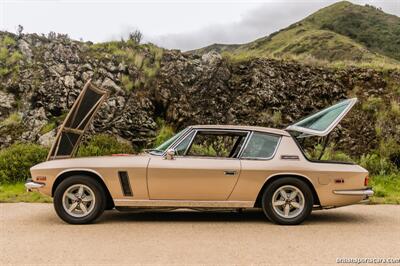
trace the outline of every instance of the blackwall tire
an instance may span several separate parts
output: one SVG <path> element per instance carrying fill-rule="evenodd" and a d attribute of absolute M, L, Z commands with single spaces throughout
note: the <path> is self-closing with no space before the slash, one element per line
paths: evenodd
<path fill-rule="evenodd" d="M 311 213 L 313 206 L 313 195 L 311 189 L 307 183 L 299 179 L 291 177 L 282 177 L 272 182 L 264 191 L 262 199 L 262 208 L 267 218 L 273 222 L 282 225 L 296 225 L 302 223 Z"/>
<path fill-rule="evenodd" d="M 103 188 L 97 181 L 90 177 L 86 176 L 71 176 L 62 181 L 58 186 L 54 194 L 53 204 L 56 212 L 59 217 L 66 222 L 72 224 L 87 224 L 94 221 L 102 214 L 106 207 L 106 196 Z"/>

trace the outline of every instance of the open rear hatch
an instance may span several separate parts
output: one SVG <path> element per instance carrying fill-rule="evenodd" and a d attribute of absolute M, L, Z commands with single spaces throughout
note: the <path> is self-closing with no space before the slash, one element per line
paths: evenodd
<path fill-rule="evenodd" d="M 85 85 L 59 129 L 57 133 L 56 138 L 48 154 L 47 160 L 49 160 L 72 157 L 76 152 L 83 135 L 100 107 L 102 102 L 107 98 L 108 94 L 106 90 L 97 87 L 92 84 L 90 79 Z"/>
<path fill-rule="evenodd" d="M 327 136 L 338 124 L 345 116 L 355 104 L 357 102 L 357 98 L 353 98 L 351 99 L 347 99 L 339 102 L 334 105 L 324 109 L 314 114 L 308 116 L 302 119 L 294 124 L 287 127 L 286 130 L 290 131 L 294 131 L 300 133 L 296 138 L 302 138 L 312 136 L 321 136 L 319 137 Z"/>
<path fill-rule="evenodd" d="M 357 98 L 353 98 L 351 99 L 347 99 L 339 102 L 314 114 L 308 116 L 304 118 L 292 125 L 288 126 L 285 130 L 289 131 L 294 138 L 300 149 L 308 160 L 315 162 L 340 163 L 352 163 L 348 162 L 327 160 L 320 160 L 323 156 L 329 141 L 329 135 L 332 131 L 339 123 L 357 102 Z M 313 136 L 318 137 L 324 137 L 323 141 L 324 143 L 321 151 L 318 157 L 318 160 L 309 158 L 304 151 L 305 138 Z"/>

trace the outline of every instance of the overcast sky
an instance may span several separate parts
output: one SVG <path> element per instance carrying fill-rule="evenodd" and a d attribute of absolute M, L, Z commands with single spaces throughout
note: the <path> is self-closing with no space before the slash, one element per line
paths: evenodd
<path fill-rule="evenodd" d="M 114 1 L 92 0 L 44 0 L 40 1 L 0 0 L 0 30 L 15 32 L 18 25 L 22 24 L 26 32 L 47 33 L 51 31 L 62 33 L 66 33 L 74 39 L 82 39 L 86 41 L 101 42 L 126 37 L 129 32 L 138 29 L 144 34 L 144 40 L 152 42 L 163 47 L 187 50 L 198 48 L 214 43 L 244 43 L 269 34 L 299 20 L 323 7 L 338 1 L 332 0 L 290 0 L 236 1 L 189 0 L 171 1 L 148 1 L 118 0 Z M 362 4 L 368 3 L 381 8 L 386 12 L 400 16 L 400 0 L 380 0 L 376 1 L 358 0 L 352 0 L 353 3 Z"/>

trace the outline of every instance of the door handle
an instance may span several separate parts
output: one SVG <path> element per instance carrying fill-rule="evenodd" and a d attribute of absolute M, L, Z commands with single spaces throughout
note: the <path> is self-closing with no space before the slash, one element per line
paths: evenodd
<path fill-rule="evenodd" d="M 225 170 L 224 173 L 226 175 L 232 175 L 230 176 L 236 175 L 237 171 L 233 170 Z"/>

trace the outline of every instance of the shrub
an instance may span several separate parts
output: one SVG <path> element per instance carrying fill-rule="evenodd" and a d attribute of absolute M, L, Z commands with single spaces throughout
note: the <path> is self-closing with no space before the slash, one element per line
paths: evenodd
<path fill-rule="evenodd" d="M 1 46 L 8 47 L 16 45 L 16 41 L 12 38 L 8 36 L 5 36 L 2 40 L 0 44 Z"/>
<path fill-rule="evenodd" d="M 77 156 L 79 157 L 90 156 L 99 156 L 116 154 L 123 153 L 131 154 L 135 152 L 134 151 L 131 145 L 124 143 L 120 142 L 115 136 L 104 134 L 100 134 L 91 137 L 88 141 L 84 142 L 79 149 Z"/>
<path fill-rule="evenodd" d="M 381 98 L 373 96 L 370 96 L 362 105 L 362 109 L 365 111 L 370 111 L 368 112 L 376 113 L 380 111 L 385 105 L 383 100 Z"/>
<path fill-rule="evenodd" d="M 47 148 L 36 144 L 29 143 L 29 144 L 18 143 L 11 146 L 0 151 L 0 183 L 13 183 L 22 182 L 29 178 L 30 174 L 29 170 L 32 166 L 41 162 L 45 160 L 48 152 Z"/>
<path fill-rule="evenodd" d="M 373 154 L 362 155 L 359 161 L 359 164 L 370 172 L 371 175 L 384 175 L 396 172 L 396 167 L 386 158 L 382 157 L 375 153 Z"/>
<path fill-rule="evenodd" d="M 175 133 L 172 127 L 168 125 L 166 125 L 164 120 L 158 118 L 157 123 L 159 126 L 158 134 L 157 135 L 155 139 L 155 145 L 153 146 L 157 147 L 170 138 L 174 135 L 175 135 Z"/>
<path fill-rule="evenodd" d="M 391 102 L 391 111 L 392 111 L 394 115 L 399 116 L 400 116 L 400 105 L 397 101 L 393 100 Z"/>
<path fill-rule="evenodd" d="M 129 92 L 130 91 L 133 89 L 134 85 L 134 83 L 130 80 L 129 76 L 125 75 L 122 75 L 121 79 L 121 83 L 122 83 L 124 89 Z"/>
<path fill-rule="evenodd" d="M 212 145 L 204 146 L 196 144 L 195 144 L 191 146 L 191 151 L 190 149 L 191 154 L 195 155 L 208 156 L 213 157 L 217 156 L 217 150 L 216 152 Z M 229 154 L 228 152 L 227 157 Z M 219 154 L 220 155 L 223 153 Z"/>
<path fill-rule="evenodd" d="M 139 30 L 135 30 L 134 32 L 130 32 L 128 36 L 129 40 L 135 42 L 133 43 L 138 44 L 142 41 L 143 35 Z"/>
<path fill-rule="evenodd" d="M 278 126 L 282 124 L 282 115 L 280 111 L 274 111 L 274 112 L 271 118 L 272 118 L 273 124 L 274 126 Z"/>
<path fill-rule="evenodd" d="M 342 151 L 338 151 L 334 149 L 334 144 L 332 144 L 326 147 L 322 157 L 321 156 L 321 160 L 329 160 L 347 162 L 353 162 L 352 158 L 343 152 Z M 314 147 L 314 149 L 308 152 L 307 151 L 307 156 L 313 159 L 318 159 L 323 149 L 323 145 L 319 144 Z"/>

